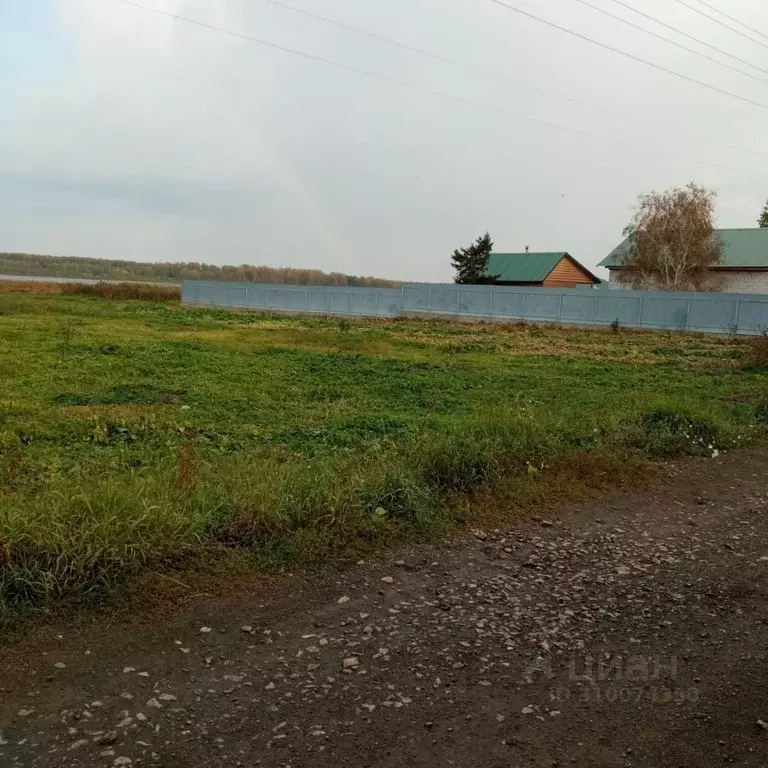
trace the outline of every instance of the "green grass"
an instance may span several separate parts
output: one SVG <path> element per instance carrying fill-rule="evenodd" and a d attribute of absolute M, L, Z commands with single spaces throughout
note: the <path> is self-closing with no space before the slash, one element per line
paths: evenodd
<path fill-rule="evenodd" d="M 354 551 L 408 536 L 431 535 L 471 516 L 491 498 L 511 508 L 544 498 L 558 486 L 547 482 L 559 463 L 573 456 L 600 456 L 600 461 L 583 461 L 571 475 L 576 487 L 640 457 L 711 454 L 760 437 L 767 429 L 764 368 L 745 365 L 752 358 L 749 340 L 664 333 L 619 333 L 539 327 L 499 327 L 410 320 L 349 322 L 331 319 L 275 317 L 181 308 L 171 303 L 111 300 L 97 297 L 0 293 L 0 620 L 25 609 L 99 598 L 152 570 L 182 567 L 200 555 L 232 550 L 249 553 L 259 568 Z"/>

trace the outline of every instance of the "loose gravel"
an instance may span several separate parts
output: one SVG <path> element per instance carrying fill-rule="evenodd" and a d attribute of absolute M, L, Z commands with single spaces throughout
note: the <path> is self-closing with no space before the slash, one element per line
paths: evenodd
<path fill-rule="evenodd" d="M 717 458 L 676 462 L 652 491 L 614 495 L 549 517 L 499 529 L 474 530 L 445 548 L 401 551 L 375 563 L 361 563 L 340 575 L 306 578 L 286 575 L 260 593 L 219 600 L 201 598 L 161 621 L 131 615 L 109 626 L 39 632 L 0 651 L 0 766 L 162 766 L 467 766 L 768 766 L 768 452 L 755 450 Z"/>

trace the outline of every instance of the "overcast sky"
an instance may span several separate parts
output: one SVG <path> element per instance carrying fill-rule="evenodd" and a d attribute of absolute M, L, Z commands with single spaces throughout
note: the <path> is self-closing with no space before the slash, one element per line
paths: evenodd
<path fill-rule="evenodd" d="M 649 61 L 759 104 L 746 103 L 624 57 L 485 0 L 278 0 L 463 64 L 460 68 L 303 15 L 267 0 L 137 0 L 144 9 L 115 0 L 0 0 L 0 250 L 150 260 L 192 260 L 212 263 L 307 267 L 412 280 L 450 281 L 449 252 L 489 229 L 498 251 L 566 250 L 591 268 L 618 243 L 638 193 L 693 181 L 718 188 L 718 224 L 723 227 L 752 227 L 768 193 L 768 5 L 762 0 L 706 0 L 758 31 L 736 27 L 765 45 L 754 43 L 688 9 L 678 0 L 621 0 L 748 63 L 744 64 L 643 19 L 611 0 L 588 2 L 751 74 L 751 78 L 700 58 L 571 0 L 506 0 L 509 4 Z M 146 11 L 158 9 L 381 76 L 376 78 Z M 683 2 L 716 16 L 698 0 Z"/>

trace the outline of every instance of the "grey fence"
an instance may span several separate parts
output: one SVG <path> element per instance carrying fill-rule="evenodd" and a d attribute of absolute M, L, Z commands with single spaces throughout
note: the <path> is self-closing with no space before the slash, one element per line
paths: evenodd
<path fill-rule="evenodd" d="M 182 302 L 187 305 L 199 305 L 238 309 L 264 310 L 288 313 L 303 313 L 376 317 L 394 317 L 401 314 L 402 289 L 357 288 L 337 286 L 295 286 L 291 285 L 184 281 L 182 288 Z"/>
<path fill-rule="evenodd" d="M 419 316 L 462 318 L 473 320 L 547 322 L 574 325 L 609 325 L 617 322 L 623 327 L 722 333 L 757 334 L 768 330 L 768 295 L 758 294 L 691 293 L 615 290 L 560 289 L 489 286 L 460 286 L 453 284 L 406 284 L 400 289 L 363 288 L 184 281 L 181 298 L 185 305 L 257 310 L 288 313 L 374 317 Z"/>

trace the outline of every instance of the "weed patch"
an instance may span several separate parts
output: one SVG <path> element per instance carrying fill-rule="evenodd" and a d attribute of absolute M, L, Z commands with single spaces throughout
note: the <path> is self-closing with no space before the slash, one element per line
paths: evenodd
<path fill-rule="evenodd" d="M 384 415 L 380 416 L 356 414 L 325 427 L 313 429 L 305 428 L 295 428 L 277 433 L 271 438 L 271 442 L 293 452 L 316 455 L 331 451 L 346 450 L 363 447 L 380 446 L 404 437 L 413 430 L 413 425 L 403 419 L 399 419 Z"/>
<path fill-rule="evenodd" d="M 666 458 L 683 455 L 696 455 L 701 456 L 710 455 L 722 447 L 712 425 L 702 419 L 670 409 L 657 409 L 642 414 L 636 431 L 631 424 L 623 434 L 628 445 L 642 450 L 651 457 Z"/>

